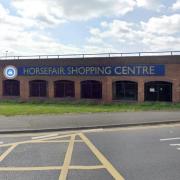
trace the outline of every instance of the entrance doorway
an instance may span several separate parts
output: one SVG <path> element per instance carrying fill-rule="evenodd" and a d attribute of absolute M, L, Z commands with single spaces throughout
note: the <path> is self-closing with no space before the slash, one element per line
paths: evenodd
<path fill-rule="evenodd" d="M 172 101 L 172 83 L 163 81 L 151 81 L 153 82 L 149 82 L 145 83 L 145 101 Z"/>

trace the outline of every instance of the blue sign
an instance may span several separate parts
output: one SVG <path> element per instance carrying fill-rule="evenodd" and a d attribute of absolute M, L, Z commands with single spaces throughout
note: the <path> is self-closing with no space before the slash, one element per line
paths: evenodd
<path fill-rule="evenodd" d="M 141 65 L 136 65 L 132 64 L 134 65 L 127 65 L 107 66 L 47 66 L 23 67 L 19 67 L 18 70 L 18 75 L 21 76 L 164 76 L 165 74 L 165 66 L 163 65 L 145 65 L 139 64 Z"/>
<path fill-rule="evenodd" d="M 13 66 L 6 66 L 3 73 L 6 78 L 8 79 L 12 79 L 16 78 L 17 74 L 17 68 Z"/>

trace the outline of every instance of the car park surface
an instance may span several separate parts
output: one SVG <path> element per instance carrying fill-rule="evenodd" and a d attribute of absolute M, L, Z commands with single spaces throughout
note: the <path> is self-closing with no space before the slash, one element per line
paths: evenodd
<path fill-rule="evenodd" d="M 0 179 L 5 180 L 15 180 L 26 179 L 30 180 L 49 179 L 55 180 L 62 179 L 79 180 L 102 179 L 109 180 L 113 179 L 122 180 L 126 179 L 129 180 L 175 180 L 180 179 L 180 159 L 179 155 L 180 141 L 180 133 L 179 131 L 180 125 L 174 125 L 149 126 L 143 127 L 120 128 L 110 129 L 99 129 L 79 131 L 42 133 L 36 134 L 28 134 L 0 135 Z"/>

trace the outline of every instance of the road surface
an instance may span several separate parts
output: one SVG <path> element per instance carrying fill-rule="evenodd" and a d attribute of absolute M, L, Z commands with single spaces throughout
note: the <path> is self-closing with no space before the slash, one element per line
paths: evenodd
<path fill-rule="evenodd" d="M 18 134 L 0 135 L 0 180 L 62 180 L 66 179 L 71 180 L 110 180 L 114 179 L 121 180 L 180 180 L 180 125 L 176 124 L 177 125 L 170 125 L 142 127 L 121 128 L 111 129 L 100 129 L 83 131 L 59 132 L 32 134 Z"/>

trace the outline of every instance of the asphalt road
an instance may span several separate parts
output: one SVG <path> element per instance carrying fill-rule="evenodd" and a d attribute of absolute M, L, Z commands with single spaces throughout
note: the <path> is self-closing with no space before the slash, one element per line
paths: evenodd
<path fill-rule="evenodd" d="M 168 125 L 149 127 L 120 128 L 118 129 L 106 129 L 72 132 L 62 132 L 34 134 L 26 134 L 0 135 L 0 180 L 61 180 L 65 179 L 72 180 L 109 180 L 113 179 L 122 180 L 180 180 L 180 125 L 175 125 Z"/>

